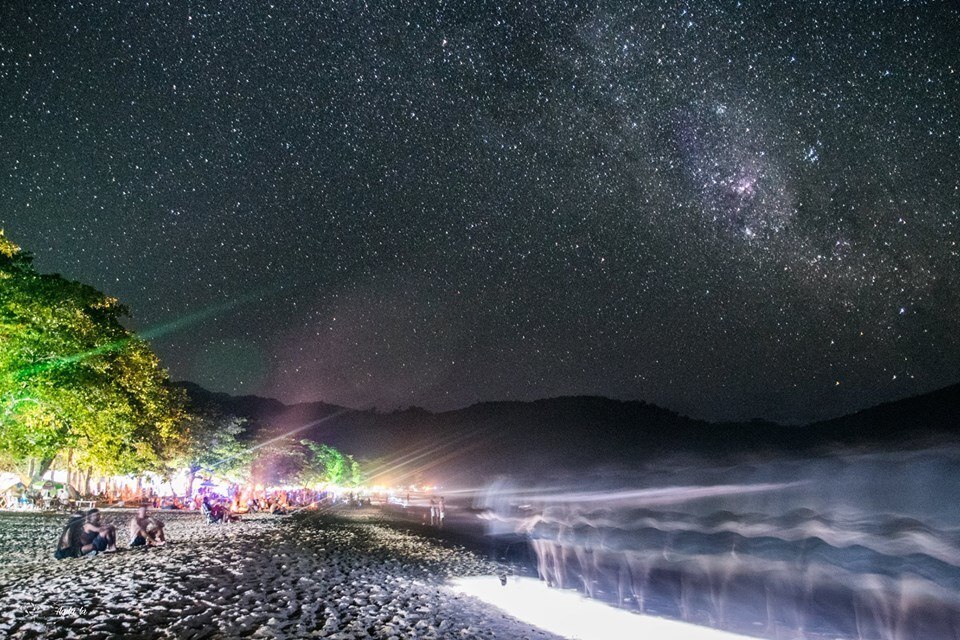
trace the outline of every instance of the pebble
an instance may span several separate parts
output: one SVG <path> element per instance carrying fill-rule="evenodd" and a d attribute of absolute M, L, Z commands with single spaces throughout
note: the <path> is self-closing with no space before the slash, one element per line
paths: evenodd
<path fill-rule="evenodd" d="M 409 533 L 373 517 L 296 518 L 255 515 L 231 526 L 206 525 L 196 513 L 163 512 L 169 545 L 149 550 L 127 550 L 127 523 L 133 512 L 104 510 L 104 519 L 118 524 L 119 553 L 83 559 L 55 561 L 51 551 L 67 518 L 55 515 L 0 513 L 0 594 L 0 637 L 110 638 L 120 636 L 200 640 L 211 637 L 302 638 L 438 638 L 522 637 L 530 634 L 530 627 L 470 599 L 456 598 L 440 588 L 447 575 L 489 575 L 495 581 L 501 567 L 463 548 L 450 548 L 431 538 Z M 544 632 L 537 638 L 556 638 Z"/>

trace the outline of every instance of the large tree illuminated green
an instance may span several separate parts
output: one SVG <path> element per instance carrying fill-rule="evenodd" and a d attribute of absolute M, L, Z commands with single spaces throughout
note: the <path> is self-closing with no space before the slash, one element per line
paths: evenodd
<path fill-rule="evenodd" d="M 362 481 L 360 466 L 351 455 L 346 455 L 335 448 L 325 444 L 317 443 L 307 439 L 299 441 L 307 450 L 300 478 L 303 483 L 308 485 L 321 484 L 330 484 L 344 486 L 358 486 Z"/>
<path fill-rule="evenodd" d="M 0 231 L 0 463 L 18 470 L 25 479 L 40 477 L 58 453 L 70 447 L 74 452 L 73 461 L 80 467 L 103 473 L 121 474 L 161 468 L 163 459 L 180 443 L 179 424 L 183 416 L 181 394 L 169 385 L 168 376 L 150 347 L 120 323 L 128 311 L 119 302 L 89 286 L 54 275 L 36 273 L 30 255 L 12 243 Z"/>

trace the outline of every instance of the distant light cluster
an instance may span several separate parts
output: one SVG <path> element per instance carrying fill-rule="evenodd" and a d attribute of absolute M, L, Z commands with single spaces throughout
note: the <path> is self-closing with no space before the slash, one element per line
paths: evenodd
<path fill-rule="evenodd" d="M 444 409 L 479 401 L 591 393 L 645 400 L 708 418 L 812 419 L 956 382 L 960 315 L 960 6 L 944 1 L 765 2 L 761 0 L 684 2 L 306 2 L 16 3 L 0 16 L 0 223 L 14 240 L 36 253 L 40 267 L 92 283 L 132 306 L 137 327 L 153 327 L 236 299 L 244 302 L 155 344 L 174 374 L 220 390 L 386 408 L 414 404 Z"/>

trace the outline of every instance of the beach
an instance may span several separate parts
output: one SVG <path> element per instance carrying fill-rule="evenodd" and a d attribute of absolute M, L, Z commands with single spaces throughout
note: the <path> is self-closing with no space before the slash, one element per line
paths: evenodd
<path fill-rule="evenodd" d="M 130 549 L 127 524 L 134 510 L 104 510 L 104 520 L 118 525 L 118 553 L 55 561 L 53 551 L 67 515 L 0 512 L 0 637 L 23 638 L 306 638 L 557 638 L 506 615 L 498 610 L 447 588 L 451 579 L 485 575 L 494 583 L 500 573 L 513 570 L 472 550 L 388 523 L 372 510 L 347 510 L 296 516 L 252 515 L 229 525 L 209 525 L 195 512 L 157 512 L 165 522 L 169 545 L 147 549 Z"/>

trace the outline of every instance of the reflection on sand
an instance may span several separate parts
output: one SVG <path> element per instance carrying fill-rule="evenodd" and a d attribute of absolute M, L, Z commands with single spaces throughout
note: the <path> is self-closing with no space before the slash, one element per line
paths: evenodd
<path fill-rule="evenodd" d="M 541 581 L 531 578 L 511 577 L 505 586 L 491 576 L 459 578 L 452 582 L 452 590 L 478 598 L 520 620 L 565 637 L 580 640 L 608 640 L 612 638 L 644 638 L 648 640 L 742 640 L 744 636 L 672 620 L 635 614 L 621 609 L 615 609 L 568 590 L 549 589 Z"/>

